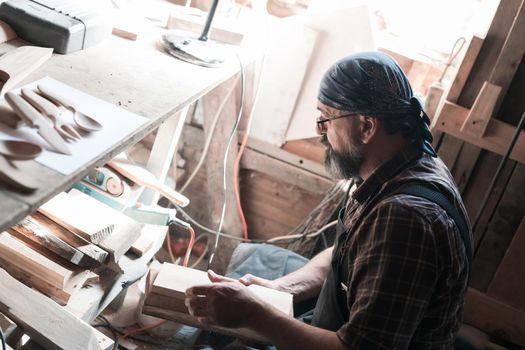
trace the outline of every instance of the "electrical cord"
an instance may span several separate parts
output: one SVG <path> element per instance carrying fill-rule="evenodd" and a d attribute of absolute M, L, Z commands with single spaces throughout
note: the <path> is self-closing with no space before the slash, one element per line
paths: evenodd
<path fill-rule="evenodd" d="M 268 243 L 272 243 L 285 240 L 294 240 L 300 238 L 306 237 L 307 238 L 312 238 L 317 236 L 323 233 L 325 230 L 334 226 L 337 224 L 337 220 L 334 220 L 325 225 L 316 231 L 312 233 L 308 234 L 300 234 L 281 236 L 272 238 L 267 240 L 266 242 Z"/>
<path fill-rule="evenodd" d="M 209 249 L 208 244 L 209 239 L 209 235 L 205 234 L 203 234 L 196 238 L 195 243 L 195 244 L 203 238 L 203 237 L 207 239 L 207 241 L 204 249 L 200 256 L 197 259 L 190 267 L 190 268 L 194 268 L 203 260 Z"/>
<path fill-rule="evenodd" d="M 264 71 L 264 56 L 261 63 L 261 70 L 260 72 L 254 99 L 253 104 L 248 116 L 245 132 L 235 161 L 233 171 L 233 176 L 234 192 L 236 200 L 237 211 L 240 218 L 243 230 L 243 237 L 248 241 L 248 229 L 246 220 L 244 214 L 240 197 L 239 178 L 240 162 L 250 134 L 251 130 L 254 111 L 257 104 L 258 99 L 263 75 Z"/>
<path fill-rule="evenodd" d="M 208 261 L 208 270 L 211 265 L 213 261 L 221 234 L 221 232 L 224 221 L 226 211 L 227 199 L 227 161 L 228 155 L 233 139 L 236 134 L 237 129 L 241 118 L 244 107 L 245 83 L 244 71 L 244 67 L 240 58 L 237 54 L 236 54 L 240 67 L 241 91 L 240 104 L 237 118 L 230 135 L 224 155 L 223 164 L 223 187 L 224 199 L 222 207 L 221 215 L 218 227 L 216 234 L 214 246 L 212 252 Z"/>
<path fill-rule="evenodd" d="M 214 116 L 211 124 L 209 133 L 205 142 L 202 153 L 198 162 L 191 174 L 186 180 L 179 190 L 179 192 L 184 193 L 184 192 L 192 181 L 202 166 L 207 155 L 215 130 L 218 121 L 222 111 L 226 103 L 230 97 L 237 83 L 238 77 L 227 92 L 225 98 L 221 102 Z"/>

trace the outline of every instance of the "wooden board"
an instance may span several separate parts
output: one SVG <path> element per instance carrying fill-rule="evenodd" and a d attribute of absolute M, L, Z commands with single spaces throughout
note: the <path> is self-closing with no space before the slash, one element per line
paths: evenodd
<path fill-rule="evenodd" d="M 95 206 L 86 203 L 76 197 L 74 197 L 65 192 L 61 192 L 50 200 L 41 206 L 38 211 L 72 232 L 92 243 L 98 244 L 111 234 L 114 228 L 114 221 L 106 212 Z"/>
<path fill-rule="evenodd" d="M 14 87 L 51 57 L 54 49 L 34 46 L 23 46 L 11 51 L 0 58 L 0 86 L 1 84 L 0 96 Z"/>
<path fill-rule="evenodd" d="M 521 61 L 525 53 L 525 42 L 523 39 L 525 36 L 525 2 L 521 0 L 521 4 L 517 12 L 511 27 L 506 37 L 505 41 L 496 61 L 489 79 L 489 82 L 501 87 L 501 93 L 495 104 L 495 111 L 499 110 L 504 97 L 507 92 L 509 87 Z"/>
<path fill-rule="evenodd" d="M 475 260 L 472 265 L 470 280 L 470 285 L 475 288 L 481 291 L 486 291 L 511 240 L 522 219 L 525 214 L 525 191 L 523 191 L 523 184 L 525 184 L 525 164 L 518 164 L 515 169 L 488 226 L 485 238 L 482 242 Z"/>
<path fill-rule="evenodd" d="M 451 101 L 449 102 L 457 103 L 464 86 L 468 78 L 480 51 L 483 43 L 483 39 L 481 37 L 474 35 L 471 39 L 463 57 L 460 65 L 453 81 L 447 95 L 446 100 Z"/>
<path fill-rule="evenodd" d="M 375 50 L 375 46 L 370 18 L 369 7 L 364 4 L 355 5 L 351 4 L 342 7 L 319 12 L 305 17 L 306 25 L 319 32 L 314 49 L 307 68 L 306 73 L 293 113 L 289 127 L 286 134 L 286 141 L 316 136 L 315 125 L 315 120 L 318 115 L 316 107 L 318 91 L 322 77 L 328 68 L 339 59 L 353 53 L 358 52 Z M 349 18 L 354 19 L 349 22 Z"/>
<path fill-rule="evenodd" d="M 47 349 L 94 350 L 106 349 L 108 344 L 108 338 L 87 324 L 65 310 L 48 298 L 28 288 L 13 278 L 5 270 L 0 269 L 0 306 L 0 311 L 18 324 L 29 336 Z"/>
<path fill-rule="evenodd" d="M 73 295 L 69 292 L 52 285 L 47 281 L 38 275 L 28 274 L 26 270 L 17 266 L 0 256 L 0 267 L 4 268 L 9 274 L 25 285 L 47 296 L 60 305 L 65 306 Z"/>
<path fill-rule="evenodd" d="M 29 274 L 40 276 L 50 283 L 52 285 L 60 289 L 64 288 L 67 280 L 72 276 L 73 272 L 60 265 L 54 261 L 43 256 L 6 232 L 2 232 L 0 235 L 0 251 L 4 259 L 17 266 L 23 269 Z"/>
<path fill-rule="evenodd" d="M 495 333 L 508 336 L 511 341 L 525 347 L 525 312 L 520 311 L 496 300 L 474 289 L 469 288 L 466 297 L 464 313 L 464 322 L 482 330 L 490 334 Z"/>
<path fill-rule="evenodd" d="M 44 247 L 70 262 L 79 266 L 88 267 L 93 266 L 98 263 L 89 256 L 65 242 L 56 236 L 36 219 L 34 217 L 28 216 L 9 230 L 9 232 L 19 238 L 24 237 Z"/>
<path fill-rule="evenodd" d="M 142 310 L 142 314 L 149 315 L 179 323 L 220 333 L 225 335 L 264 344 L 270 344 L 269 340 L 263 337 L 259 334 L 247 328 L 238 328 L 236 329 L 220 327 L 215 326 L 203 325 L 197 321 L 194 317 L 186 313 L 178 312 L 157 307 L 154 306 L 144 305 Z"/>
<path fill-rule="evenodd" d="M 259 95 L 253 111 L 251 137 L 259 139 L 274 145 L 281 146 L 285 140 L 285 135 L 293 113 L 297 98 L 301 90 L 303 82 L 317 38 L 317 31 L 310 28 L 296 18 L 292 19 L 288 18 L 282 19 L 270 18 L 271 22 L 266 32 L 267 36 L 265 55 L 262 72 Z"/>
<path fill-rule="evenodd" d="M 487 295 L 502 302 L 525 312 L 525 300 L 522 293 L 525 289 L 525 280 L 523 272 L 523 266 L 525 266 L 525 218 L 524 216 L 502 260 L 494 277 L 491 282 L 487 291 Z"/>
<path fill-rule="evenodd" d="M 248 170 L 253 170 L 267 174 L 282 182 L 300 187 L 319 194 L 324 193 L 332 185 L 332 181 L 325 178 L 276 159 L 274 159 L 262 153 L 246 148 L 241 163 L 241 167 Z"/>
<path fill-rule="evenodd" d="M 141 231 L 141 224 L 135 221 L 124 214 L 104 204 L 90 196 L 83 193 L 75 189 L 73 189 L 67 193 L 76 199 L 84 207 L 90 212 L 104 213 L 103 215 L 111 220 L 106 222 L 112 222 L 114 227 L 111 233 L 99 243 L 99 246 L 110 253 L 112 259 L 116 262 L 127 252 L 135 241 L 139 238 Z"/>
<path fill-rule="evenodd" d="M 99 263 L 103 263 L 107 261 L 108 256 L 108 252 L 78 236 L 72 232 L 58 224 L 44 215 L 38 212 L 35 212 L 30 216 L 35 220 L 43 227 L 57 237 L 68 244 Z"/>

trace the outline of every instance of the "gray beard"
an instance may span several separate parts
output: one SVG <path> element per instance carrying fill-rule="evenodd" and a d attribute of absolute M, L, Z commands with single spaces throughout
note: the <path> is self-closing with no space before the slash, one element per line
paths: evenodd
<path fill-rule="evenodd" d="M 359 178 L 359 171 L 362 165 L 363 161 L 362 148 L 360 143 L 356 140 L 352 140 L 351 150 L 347 152 L 336 152 L 329 143 L 326 135 L 322 135 L 320 142 L 326 147 L 325 152 L 325 167 L 334 179 L 355 179 Z"/>

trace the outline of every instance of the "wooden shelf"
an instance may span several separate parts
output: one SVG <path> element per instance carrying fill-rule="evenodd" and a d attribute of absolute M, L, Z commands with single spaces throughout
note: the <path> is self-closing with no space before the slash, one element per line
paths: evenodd
<path fill-rule="evenodd" d="M 19 162 L 22 169 L 28 173 L 37 174 L 40 188 L 33 193 L 26 195 L 4 188 L 0 189 L 0 231 L 5 230 L 36 210 L 41 204 L 81 179 L 93 167 L 102 165 L 124 150 L 140 140 L 167 120 L 239 71 L 239 64 L 234 55 L 224 66 L 212 69 L 193 65 L 180 61 L 165 53 L 156 43 L 162 32 L 159 28 L 148 33 L 143 41 L 135 42 L 112 36 L 97 46 L 67 55 L 55 55 L 20 84 L 20 86 L 48 75 L 75 88 L 149 119 L 149 121 L 114 147 L 108 148 L 83 167 L 66 177 L 34 161 Z M 6 52 L 18 46 L 28 45 L 21 40 L 17 39 L 0 45 L 0 53 Z"/>

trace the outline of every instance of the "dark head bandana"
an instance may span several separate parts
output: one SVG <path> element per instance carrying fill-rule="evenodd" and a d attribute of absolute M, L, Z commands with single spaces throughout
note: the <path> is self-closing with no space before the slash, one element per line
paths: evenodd
<path fill-rule="evenodd" d="M 321 103 L 336 109 L 351 113 L 380 118 L 389 132 L 401 132 L 403 136 L 420 146 L 422 151 L 434 157 L 438 156 L 431 146 L 432 138 L 429 128 L 430 121 L 423 109 L 421 102 L 413 94 L 409 81 L 396 62 L 388 55 L 377 52 L 365 52 L 348 56 L 338 61 L 328 69 L 322 80 L 318 98 Z"/>

